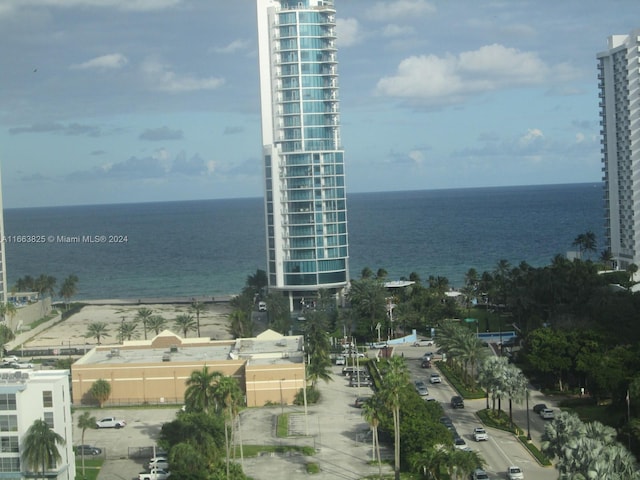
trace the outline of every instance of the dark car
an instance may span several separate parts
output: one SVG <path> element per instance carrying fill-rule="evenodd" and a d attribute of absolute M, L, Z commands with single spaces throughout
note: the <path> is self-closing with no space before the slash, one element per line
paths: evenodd
<path fill-rule="evenodd" d="M 76 447 L 76 454 L 79 455 L 90 455 L 94 456 L 102 454 L 102 450 L 99 448 L 88 445 L 80 445 Z"/>
<path fill-rule="evenodd" d="M 431 361 L 429 360 L 422 360 L 421 363 L 421 368 L 431 368 Z"/>
<path fill-rule="evenodd" d="M 456 408 L 464 408 L 464 402 L 461 396 L 453 396 L 451 399 L 451 407 L 455 409 Z"/>
<path fill-rule="evenodd" d="M 372 380 L 368 377 L 359 377 L 361 378 L 354 377 L 350 377 L 349 387 L 368 387 L 373 385 L 373 384 Z"/>
<path fill-rule="evenodd" d="M 357 408 L 362 408 L 365 403 L 371 399 L 371 397 L 369 396 L 358 396 L 354 402 L 354 406 Z"/>
<path fill-rule="evenodd" d="M 533 406 L 533 411 L 538 414 L 540 414 L 540 412 L 548 408 L 545 403 L 540 403 L 542 404 L 537 404 Z"/>

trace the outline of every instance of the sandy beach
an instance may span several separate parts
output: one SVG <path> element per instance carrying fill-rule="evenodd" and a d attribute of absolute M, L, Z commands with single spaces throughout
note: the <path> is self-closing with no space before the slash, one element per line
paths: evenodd
<path fill-rule="evenodd" d="M 123 319 L 127 322 L 134 321 L 139 308 L 147 308 L 153 311 L 153 315 L 159 315 L 167 320 L 166 328 L 182 336 L 182 332 L 174 326 L 174 321 L 177 316 L 184 314 L 196 315 L 189 311 L 189 304 L 168 304 L 164 303 L 140 305 L 136 304 L 104 305 L 87 305 L 79 312 L 49 328 L 25 342 L 24 348 L 61 347 L 91 348 L 97 344 L 96 338 L 86 337 L 88 325 L 94 322 L 103 322 L 107 324 L 109 336 L 101 339 L 101 345 L 118 344 L 118 329 Z M 228 316 L 231 311 L 229 304 L 225 302 L 204 304 L 204 309 L 200 314 L 200 328 L 201 336 L 219 340 L 233 338 L 228 330 Z M 136 339 L 144 339 L 142 323 L 137 320 Z M 156 332 L 148 331 L 147 338 L 153 338 Z M 188 337 L 197 337 L 197 331 L 189 332 Z"/>

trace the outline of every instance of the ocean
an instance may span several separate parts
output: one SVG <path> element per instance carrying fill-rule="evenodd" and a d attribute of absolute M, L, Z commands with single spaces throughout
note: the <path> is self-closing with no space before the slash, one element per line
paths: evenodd
<path fill-rule="evenodd" d="M 22 276 L 52 275 L 58 279 L 58 289 L 66 276 L 74 273 L 79 279 L 76 300 L 178 297 L 212 297 L 237 293 L 244 287 L 248 275 L 266 267 L 263 198 L 237 199 L 10 209 L 5 210 L 6 262 L 9 287 Z M 358 278 L 365 267 L 387 270 L 389 280 L 396 280 L 415 272 L 425 281 L 431 276 L 446 276 L 452 286 L 461 286 L 467 270 L 492 271 L 502 258 L 517 266 L 522 260 L 536 267 L 547 265 L 555 255 L 569 252 L 576 235 L 592 230 L 597 236 L 598 251 L 604 249 L 603 189 L 600 183 L 459 189 L 374 193 L 356 193 L 348 195 L 350 278 Z"/>

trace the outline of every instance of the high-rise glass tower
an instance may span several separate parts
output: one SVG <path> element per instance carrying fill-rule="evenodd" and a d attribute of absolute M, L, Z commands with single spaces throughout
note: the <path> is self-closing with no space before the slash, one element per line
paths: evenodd
<path fill-rule="evenodd" d="M 603 177 L 605 190 L 606 240 L 615 267 L 624 269 L 633 263 L 640 266 L 640 67 L 640 30 L 636 30 L 628 35 L 615 35 L 608 38 L 608 50 L 597 54 L 600 105 L 601 143 L 601 152 L 603 156 Z"/>
<path fill-rule="evenodd" d="M 340 137 L 335 9 L 333 0 L 257 0 L 257 11 L 263 148 L 262 155 L 265 178 L 265 201 L 268 278 L 270 291 L 280 291 L 288 296 L 291 310 L 297 309 L 298 302 L 323 288 L 338 294 L 348 283 L 348 245 L 344 161 L 344 153 Z"/>

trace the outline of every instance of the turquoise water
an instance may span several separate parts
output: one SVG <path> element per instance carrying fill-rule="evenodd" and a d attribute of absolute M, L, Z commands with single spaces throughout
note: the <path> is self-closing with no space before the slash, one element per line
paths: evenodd
<path fill-rule="evenodd" d="M 242 289 L 248 275 L 266 267 L 264 237 L 264 212 L 261 198 L 19 209 L 5 211 L 5 233 L 10 240 L 26 236 L 39 243 L 10 242 L 5 245 L 9 285 L 24 275 L 38 276 L 42 273 L 55 276 L 59 283 L 72 272 L 79 277 L 78 299 L 184 296 L 212 296 L 235 293 Z M 601 184 L 565 185 L 352 194 L 348 196 L 351 278 L 357 278 L 364 267 L 387 269 L 389 280 L 404 277 L 415 271 L 424 279 L 438 275 L 447 277 L 453 285 L 460 285 L 467 270 L 472 267 L 479 271 L 490 270 L 503 258 L 516 265 L 524 260 L 534 266 L 546 265 L 556 254 L 566 254 L 577 235 L 588 230 L 595 232 L 602 251 L 604 219 Z"/>

